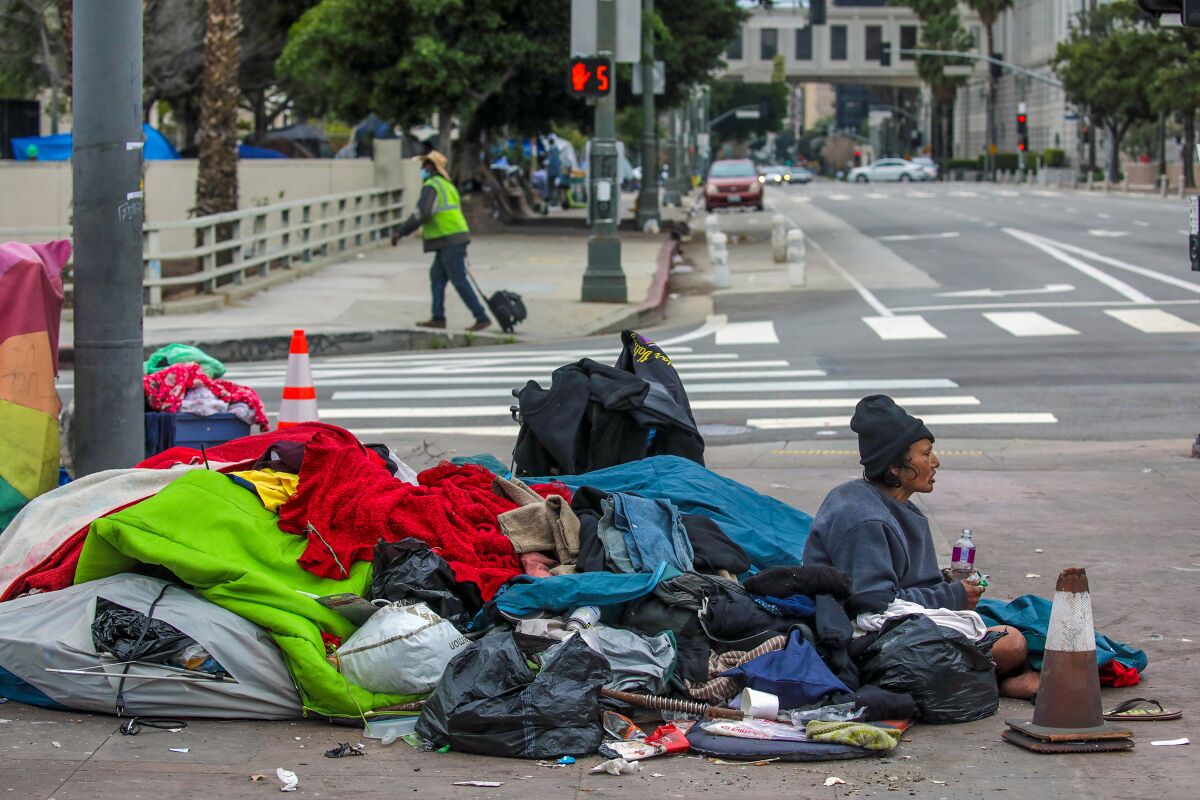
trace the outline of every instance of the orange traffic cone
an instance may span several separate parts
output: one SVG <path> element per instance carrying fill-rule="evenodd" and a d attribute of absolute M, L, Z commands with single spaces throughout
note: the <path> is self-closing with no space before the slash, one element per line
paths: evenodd
<path fill-rule="evenodd" d="M 1047 635 L 1044 662 L 1032 721 L 1007 720 L 1008 729 L 1001 736 L 1007 741 L 1038 753 L 1067 753 L 1129 750 L 1133 748 L 1132 732 L 1119 725 L 1104 722 L 1095 649 L 1095 639 L 1088 581 L 1084 568 L 1063 570 L 1058 579 Z"/>
<path fill-rule="evenodd" d="M 303 330 L 297 329 L 293 333 L 290 345 L 287 372 L 276 430 L 290 428 L 300 423 L 319 420 L 319 416 L 309 357 L 308 344 Z"/>

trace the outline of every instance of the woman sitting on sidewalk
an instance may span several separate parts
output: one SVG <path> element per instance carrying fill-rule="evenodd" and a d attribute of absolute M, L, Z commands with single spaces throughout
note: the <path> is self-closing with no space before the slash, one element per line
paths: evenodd
<path fill-rule="evenodd" d="M 940 463 L 933 449 L 934 437 L 921 420 L 911 416 L 884 394 L 865 397 L 857 405 L 850 427 L 857 433 L 864 478 L 842 484 L 829 492 L 817 513 L 803 553 L 803 564 L 829 564 L 849 575 L 853 589 L 845 607 L 850 614 L 883 612 L 894 599 L 906 600 L 929 609 L 943 608 L 957 611 L 974 609 L 985 589 L 974 579 L 947 581 L 939 568 L 928 520 L 910 500 L 912 494 L 932 492 Z M 1028 668 L 1026 639 L 1015 627 L 999 626 L 1007 635 L 998 640 L 991 651 L 1002 695 L 1027 699 L 1037 693 L 1040 674 Z"/>

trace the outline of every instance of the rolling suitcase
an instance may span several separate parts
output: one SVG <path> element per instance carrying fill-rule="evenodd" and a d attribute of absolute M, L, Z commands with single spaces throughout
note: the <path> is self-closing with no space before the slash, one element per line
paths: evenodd
<path fill-rule="evenodd" d="M 467 272 L 469 278 L 498 324 L 505 333 L 513 333 L 517 324 L 525 320 L 527 315 L 525 306 L 519 294 L 506 290 L 498 290 L 488 297 L 483 292 L 468 265 Z"/>

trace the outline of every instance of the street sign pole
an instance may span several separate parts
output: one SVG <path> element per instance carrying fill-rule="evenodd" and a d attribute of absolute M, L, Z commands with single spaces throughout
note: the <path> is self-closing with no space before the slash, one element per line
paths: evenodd
<path fill-rule="evenodd" d="M 142 0 L 111 0 L 103 3 L 75 0 L 73 6 L 73 126 L 74 328 L 75 377 L 73 434 L 76 477 L 114 468 L 128 468 L 144 459 L 142 296 L 143 292 L 142 231 L 144 214 L 142 104 L 143 65 Z"/>
<path fill-rule="evenodd" d="M 589 153 L 589 200 L 591 227 L 587 250 L 588 260 L 582 283 L 582 300 L 586 302 L 604 302 L 625 303 L 627 299 L 626 278 L 621 265 L 621 244 L 618 234 L 619 208 L 618 152 L 615 126 L 616 92 L 611 90 L 597 98 L 595 113 L 595 130 Z M 617 32 L 617 0 L 596 0 L 596 55 L 615 61 Z"/>
<path fill-rule="evenodd" d="M 643 52 L 641 64 L 643 125 L 642 148 L 642 176 L 639 197 L 637 219 L 638 227 L 643 230 L 652 222 L 657 224 L 659 220 L 656 115 L 655 108 L 654 51 L 653 26 L 643 25 Z M 648 16 L 654 13 L 654 0 L 643 0 L 643 13 Z"/>

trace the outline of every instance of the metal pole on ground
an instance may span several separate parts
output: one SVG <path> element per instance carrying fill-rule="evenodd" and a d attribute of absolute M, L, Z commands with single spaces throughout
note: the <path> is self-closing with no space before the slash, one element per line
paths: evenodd
<path fill-rule="evenodd" d="M 659 219 L 657 151 L 657 132 L 654 87 L 654 27 L 643 23 L 643 43 L 641 69 L 643 94 L 642 99 L 643 123 L 642 152 L 642 175 L 638 206 L 637 222 L 639 229 L 645 230 L 650 223 L 658 223 Z M 648 16 L 654 13 L 654 0 L 643 0 L 643 13 Z"/>
<path fill-rule="evenodd" d="M 582 301 L 626 303 L 627 299 L 626 277 L 621 267 L 621 243 L 618 235 L 619 209 L 618 153 L 615 127 L 616 93 L 615 88 L 597 99 L 595 114 L 595 131 L 589 154 L 591 229 L 587 250 L 588 260 L 582 283 Z M 616 63 L 617 3 L 613 0 L 598 0 L 596 28 L 597 55 Z M 648 89 L 654 90 L 652 81 Z"/>
<path fill-rule="evenodd" d="M 141 0 L 110 0 L 104 3 L 75 0 L 73 7 L 73 109 L 74 341 L 75 364 L 74 461 L 78 475 L 134 465 L 144 458 L 142 301 L 143 297 L 142 228 L 144 215 L 142 104 L 143 52 L 143 5 Z"/>

